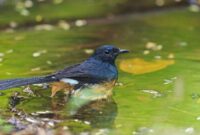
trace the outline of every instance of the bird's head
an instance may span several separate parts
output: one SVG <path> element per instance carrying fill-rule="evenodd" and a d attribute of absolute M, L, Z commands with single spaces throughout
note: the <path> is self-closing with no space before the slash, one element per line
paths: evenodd
<path fill-rule="evenodd" d="M 94 57 L 96 59 L 100 60 L 104 62 L 108 62 L 109 63 L 114 64 L 115 60 L 119 54 L 128 53 L 129 51 L 127 50 L 118 48 L 112 45 L 105 45 L 103 46 L 102 46 L 96 49 L 93 55 L 91 56 Z"/>

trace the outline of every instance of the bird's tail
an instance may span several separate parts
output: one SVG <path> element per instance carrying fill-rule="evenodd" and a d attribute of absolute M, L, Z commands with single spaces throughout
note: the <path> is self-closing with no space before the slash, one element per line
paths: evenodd
<path fill-rule="evenodd" d="M 55 81 L 52 77 L 48 76 L 41 76 L 41 77 L 25 78 L 19 78 L 15 79 L 5 80 L 0 81 L 0 90 L 3 90 L 15 87 L 28 85 L 33 84 L 37 84 L 49 82 Z"/>

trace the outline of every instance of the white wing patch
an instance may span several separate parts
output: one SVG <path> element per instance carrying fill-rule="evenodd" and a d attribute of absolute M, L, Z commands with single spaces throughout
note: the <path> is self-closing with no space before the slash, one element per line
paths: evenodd
<path fill-rule="evenodd" d="M 61 81 L 65 83 L 67 83 L 71 85 L 75 85 L 79 83 L 78 81 L 73 79 L 68 78 L 64 78 L 59 81 Z"/>

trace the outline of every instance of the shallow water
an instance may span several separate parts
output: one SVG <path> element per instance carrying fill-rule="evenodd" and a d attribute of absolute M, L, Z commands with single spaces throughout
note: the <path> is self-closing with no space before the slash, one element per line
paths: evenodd
<path fill-rule="evenodd" d="M 199 13 L 189 12 L 186 8 L 168 11 L 126 16 L 125 21 L 115 21 L 115 16 L 112 21 L 106 19 L 103 24 L 99 23 L 92 23 L 82 27 L 73 27 L 67 31 L 57 28 L 50 31 L 38 31 L 31 28 L 27 30 L 21 29 L 13 33 L 0 32 L 1 40 L 1 52 L 4 53 L 3 60 L 0 64 L 0 79 L 19 77 L 23 77 L 41 75 L 47 74 L 67 66 L 81 61 L 87 58 L 90 54 L 86 53 L 86 49 L 93 49 L 102 44 L 114 44 L 119 47 L 128 49 L 132 52 L 117 59 L 117 67 L 121 63 L 128 59 L 134 60 L 136 58 L 146 62 L 145 65 L 140 65 L 139 70 L 142 71 L 152 68 L 148 73 L 135 71 L 134 66 L 132 67 L 135 72 L 131 73 L 119 68 L 119 83 L 114 89 L 114 95 L 110 99 L 90 102 L 84 100 L 75 98 L 69 99 L 60 91 L 54 98 L 50 98 L 50 89 L 45 89 L 35 86 L 31 88 L 35 94 L 32 95 L 22 92 L 22 88 L 16 88 L 6 91 L 2 91 L 1 102 L 0 106 L 2 114 L 2 118 L 6 120 L 11 118 L 12 114 L 8 109 L 9 97 L 13 95 L 14 91 L 18 91 L 23 98 L 20 103 L 16 105 L 15 115 L 17 119 L 23 119 L 21 125 L 27 125 L 31 123 L 37 123 L 43 121 L 46 125 L 46 129 L 59 129 L 64 127 L 64 131 L 69 131 L 73 133 L 112 134 L 118 134 L 122 135 L 135 134 L 141 135 L 145 134 L 198 134 L 200 129 L 199 127 L 200 111 L 199 107 L 200 99 L 199 84 L 200 76 L 199 65 L 200 67 L 199 48 L 200 22 Z M 158 69 L 154 62 L 158 59 L 165 60 L 174 60 L 173 64 L 168 65 Z M 157 50 L 148 47 L 148 43 L 162 46 Z M 39 52 L 43 52 L 39 57 L 34 57 L 33 54 Z M 142 61 L 133 63 L 138 66 Z M 9 50 L 14 50 L 10 54 Z"/>

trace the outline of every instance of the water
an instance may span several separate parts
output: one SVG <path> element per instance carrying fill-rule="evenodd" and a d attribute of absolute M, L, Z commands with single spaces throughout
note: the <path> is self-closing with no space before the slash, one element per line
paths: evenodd
<path fill-rule="evenodd" d="M 66 31 L 56 27 L 50 31 L 38 31 L 31 28 L 27 30 L 22 28 L 13 33 L 0 32 L 1 40 L 1 51 L 4 55 L 0 64 L 0 69 L 1 79 L 19 77 L 42 75 L 47 74 L 67 66 L 81 61 L 87 58 L 90 54 L 86 53 L 85 49 L 93 49 L 99 45 L 104 44 L 114 44 L 122 48 L 129 49 L 131 53 L 118 57 L 117 64 L 119 71 L 119 83 L 114 89 L 114 95 L 110 98 L 98 101 L 87 102 L 80 99 L 69 99 L 60 91 L 54 98 L 50 98 L 51 93 L 49 89 L 44 89 L 37 86 L 31 87 L 33 94 L 22 92 L 22 88 L 16 88 L 6 91 L 2 91 L 0 108 L 2 113 L 2 119 L 14 121 L 11 117 L 14 113 L 17 120 L 22 119 L 21 123 L 15 126 L 19 127 L 33 123 L 37 125 L 43 125 L 51 133 L 53 129 L 67 132 L 87 134 L 116 134 L 123 135 L 134 134 L 138 135 L 155 134 L 198 134 L 200 129 L 199 124 L 200 111 L 199 106 L 200 101 L 199 82 L 200 78 L 199 63 L 199 34 L 200 22 L 199 13 L 192 13 L 185 9 L 178 9 L 169 11 L 148 13 L 126 16 L 125 21 L 115 20 L 115 16 L 112 21 L 105 19 L 102 23 L 97 20 L 83 27 L 73 27 Z M 22 97 L 16 107 L 11 106 L 14 112 L 12 112 L 8 109 L 9 97 L 14 94 L 14 91 L 18 91 Z M 119 65 L 127 60 L 135 60 L 136 58 L 140 60 L 133 63 L 140 66 L 138 70 L 134 70 L 134 65 L 128 62 L 129 68 L 133 68 L 134 74 L 121 69 Z M 161 49 L 155 50 L 148 47 L 149 42 L 155 44 Z M 173 60 L 172 64 L 164 66 L 162 60 Z M 45 52 L 37 57 L 32 56 L 36 52 Z M 158 63 L 154 63 L 156 59 Z M 146 73 L 147 69 L 150 72 Z"/>

